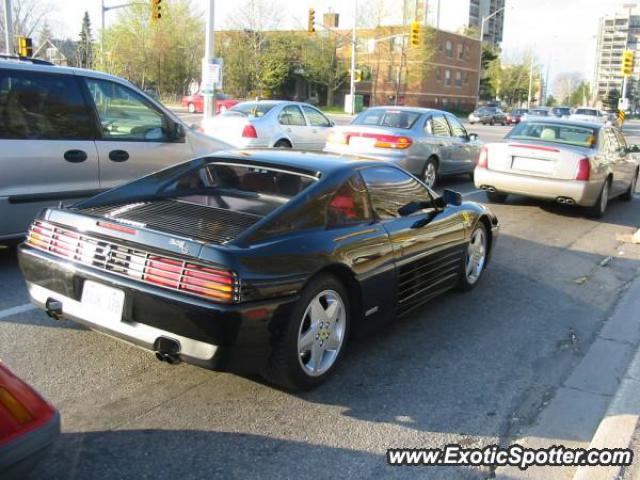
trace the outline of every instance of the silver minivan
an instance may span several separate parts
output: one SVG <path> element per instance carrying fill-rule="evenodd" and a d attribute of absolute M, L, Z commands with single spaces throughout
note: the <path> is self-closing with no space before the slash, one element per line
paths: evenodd
<path fill-rule="evenodd" d="M 0 63 L 0 240 L 20 238 L 40 209 L 63 202 L 70 203 L 171 165 L 227 147 L 224 143 L 190 129 L 173 113 L 126 80 L 96 71 L 55 66 L 32 61 L 2 59 Z"/>

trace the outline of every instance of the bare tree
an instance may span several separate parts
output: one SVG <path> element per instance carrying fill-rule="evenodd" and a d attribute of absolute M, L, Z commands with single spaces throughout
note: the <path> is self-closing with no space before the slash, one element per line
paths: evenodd
<path fill-rule="evenodd" d="M 13 35 L 31 37 L 38 31 L 40 26 L 45 23 L 47 18 L 53 10 L 52 10 L 50 2 L 41 0 L 13 0 L 12 5 Z M 0 46 L 4 51 L 4 36 L 5 32 L 4 27 L 4 19 L 5 15 L 4 10 L 0 10 Z"/>
<path fill-rule="evenodd" d="M 571 96 L 583 79 L 582 75 L 577 72 L 570 72 L 558 75 L 555 81 L 554 88 L 555 97 L 557 98 L 560 103 L 568 103 Z"/>
<path fill-rule="evenodd" d="M 277 0 L 243 0 L 240 4 L 225 20 L 227 28 L 235 30 L 244 30 L 257 31 L 274 30 L 279 27 L 284 9 L 281 3 Z"/>

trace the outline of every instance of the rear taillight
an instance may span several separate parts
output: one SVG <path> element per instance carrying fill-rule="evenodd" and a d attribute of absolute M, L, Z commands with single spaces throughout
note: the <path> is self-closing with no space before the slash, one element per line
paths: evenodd
<path fill-rule="evenodd" d="M 373 135 L 373 138 L 375 138 L 375 142 L 374 146 L 378 148 L 405 149 L 409 148 L 413 142 L 410 137 L 391 135 Z"/>
<path fill-rule="evenodd" d="M 485 146 L 481 147 L 481 148 L 477 164 L 477 167 L 484 168 L 488 168 L 488 150 Z"/>
<path fill-rule="evenodd" d="M 575 179 L 581 181 L 588 181 L 590 178 L 590 163 L 589 158 L 585 157 L 578 161 L 577 171 Z"/>
<path fill-rule="evenodd" d="M 254 126 L 250 124 L 247 124 L 243 129 L 242 133 L 242 137 L 247 138 L 257 138 L 257 132 Z"/>
<path fill-rule="evenodd" d="M 230 301 L 234 299 L 235 284 L 236 282 L 234 275 L 229 271 L 211 268 L 188 263 L 183 273 L 181 289 L 209 297 L 217 300 Z"/>

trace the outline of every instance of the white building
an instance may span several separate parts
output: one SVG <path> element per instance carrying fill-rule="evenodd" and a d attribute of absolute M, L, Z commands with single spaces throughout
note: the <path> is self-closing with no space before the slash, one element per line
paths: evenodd
<path fill-rule="evenodd" d="M 599 25 L 593 87 L 593 95 L 601 102 L 605 101 L 610 91 L 615 90 L 619 93 L 622 93 L 623 77 L 621 70 L 623 53 L 625 49 L 633 50 L 636 55 L 634 73 L 628 80 L 627 96 L 633 97 L 637 86 L 640 69 L 640 5 L 625 5 L 626 9 L 601 18 Z"/>

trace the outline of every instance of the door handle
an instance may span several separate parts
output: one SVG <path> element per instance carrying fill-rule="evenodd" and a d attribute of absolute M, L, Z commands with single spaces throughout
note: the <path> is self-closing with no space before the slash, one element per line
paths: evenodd
<path fill-rule="evenodd" d="M 109 158 L 111 161 L 118 162 L 123 162 L 128 160 L 129 159 L 129 155 L 127 151 L 121 150 L 112 150 L 109 154 Z"/>
<path fill-rule="evenodd" d="M 81 150 L 69 150 L 64 153 L 64 159 L 71 163 L 79 163 L 83 162 L 87 160 L 88 156 L 86 152 Z"/>

